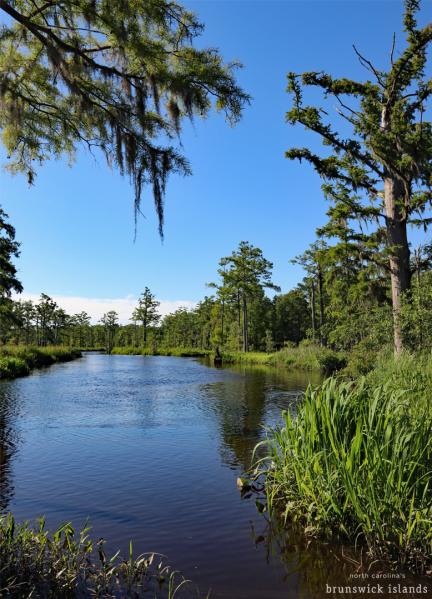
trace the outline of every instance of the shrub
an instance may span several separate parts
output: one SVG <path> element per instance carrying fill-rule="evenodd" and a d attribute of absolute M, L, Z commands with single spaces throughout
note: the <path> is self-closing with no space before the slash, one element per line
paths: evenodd
<path fill-rule="evenodd" d="M 0 358 L 0 378 L 13 378 L 27 375 L 30 371 L 30 367 L 26 361 L 20 358 L 12 356 L 4 356 Z"/>
<path fill-rule="evenodd" d="M 65 362 L 80 357 L 81 353 L 77 350 L 60 346 L 49 346 L 40 348 L 32 346 L 4 346 L 0 348 L 0 378 L 14 378 L 26 375 L 34 368 L 38 368 L 50 365 L 57 362 Z"/>

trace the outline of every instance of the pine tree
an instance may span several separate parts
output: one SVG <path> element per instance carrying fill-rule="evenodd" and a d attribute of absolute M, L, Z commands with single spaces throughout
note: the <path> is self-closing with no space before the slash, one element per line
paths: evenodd
<path fill-rule="evenodd" d="M 222 279 L 224 288 L 236 294 L 238 299 L 239 313 L 239 319 L 241 314 L 243 352 L 249 352 L 249 325 L 248 306 L 252 298 L 262 292 L 264 288 L 268 288 L 279 291 L 279 287 L 271 281 L 271 272 L 274 265 L 263 257 L 262 250 L 243 240 L 239 245 L 238 250 L 234 251 L 230 256 L 225 257 L 220 260 L 220 268 L 218 272 Z"/>
<path fill-rule="evenodd" d="M 105 349 L 108 354 L 112 353 L 115 343 L 115 338 L 116 332 L 118 328 L 118 315 L 116 311 L 109 311 L 103 315 L 100 321 L 104 328 L 104 333 Z"/>
<path fill-rule="evenodd" d="M 132 320 L 141 322 L 143 327 L 143 343 L 145 347 L 147 343 L 147 334 L 149 326 L 155 325 L 159 322 L 160 316 L 157 311 L 160 304 L 155 298 L 148 287 L 145 287 L 144 291 L 138 301 L 138 305 L 135 309 L 132 316 Z"/>

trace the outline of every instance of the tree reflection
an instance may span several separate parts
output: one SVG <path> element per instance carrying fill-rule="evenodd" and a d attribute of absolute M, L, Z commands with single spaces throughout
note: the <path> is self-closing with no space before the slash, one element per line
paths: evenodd
<path fill-rule="evenodd" d="M 277 370 L 273 368 L 264 366 L 238 366 L 227 369 L 227 377 L 223 381 L 205 386 L 206 395 L 211 400 L 209 403 L 217 416 L 221 434 L 221 455 L 224 463 L 235 469 L 247 470 L 251 467 L 253 451 L 256 445 L 265 435 L 265 427 L 271 425 L 280 418 L 281 410 L 295 406 L 299 393 L 311 382 L 318 382 L 320 374 L 309 374 Z"/>
<path fill-rule="evenodd" d="M 14 488 L 12 480 L 12 459 L 16 451 L 18 438 L 14 422 L 16 401 L 14 394 L 12 394 L 8 383 L 0 383 L 0 512 L 6 511 L 14 492 Z"/>
<path fill-rule="evenodd" d="M 352 587 L 376 587 L 379 583 L 383 589 L 379 596 L 401 599 L 407 596 L 406 593 L 387 592 L 388 584 L 397 585 L 415 586 L 422 584 L 430 588 L 430 578 L 411 575 L 401 569 L 395 571 L 391 564 L 369 557 L 366 549 L 359 540 L 357 546 L 345 544 L 335 536 L 329 540 L 317 539 L 306 535 L 303 527 L 299 524 L 284 522 L 283 518 L 271 517 L 265 512 L 260 519 L 251 524 L 252 542 L 264 550 L 267 563 L 277 560 L 282 562 L 286 573 L 284 579 L 292 585 L 296 581 L 296 596 L 300 599 L 322 599 L 329 597 L 352 598 L 353 594 Z M 339 587 L 337 593 L 330 592 L 329 588 Z"/>

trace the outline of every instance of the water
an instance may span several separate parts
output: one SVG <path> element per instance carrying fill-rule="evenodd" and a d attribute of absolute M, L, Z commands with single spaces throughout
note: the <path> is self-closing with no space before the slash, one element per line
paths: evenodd
<path fill-rule="evenodd" d="M 135 552 L 154 551 L 166 555 L 170 563 L 206 591 L 211 588 L 213 599 L 267 599 L 325 596 L 326 580 L 340 578 L 341 563 L 328 546 L 307 547 L 295 533 L 270 536 L 264 517 L 256 511 L 255 498 L 241 499 L 235 480 L 250 464 L 252 449 L 264 435 L 264 428 L 278 423 L 282 409 L 294 409 L 299 394 L 313 375 L 280 372 L 265 368 L 215 369 L 193 359 L 168 357 L 112 356 L 89 354 L 79 360 L 38 371 L 29 377 L 0 383 L 0 510 L 13 512 L 18 521 L 31 520 L 44 514 L 51 529 L 68 520 L 79 528 L 90 520 L 95 538 L 106 537 L 108 550 L 120 549 L 127 555 L 129 540 L 133 539 Z"/>

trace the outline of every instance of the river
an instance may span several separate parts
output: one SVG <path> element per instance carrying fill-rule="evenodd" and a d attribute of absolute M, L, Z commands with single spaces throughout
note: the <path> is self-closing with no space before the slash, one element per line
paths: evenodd
<path fill-rule="evenodd" d="M 331 561 L 329 548 L 307 548 L 295 535 L 269 536 L 265 517 L 257 511 L 254 497 L 242 500 L 235 481 L 250 464 L 252 449 L 265 434 L 265 428 L 278 424 L 282 409 L 294 409 L 300 392 L 311 380 L 318 383 L 318 375 L 284 372 L 262 367 L 216 369 L 195 359 L 167 357 L 115 356 L 88 354 L 81 359 L 34 372 L 31 376 L 0 384 L 0 511 L 13 511 L 17 521 L 32 520 L 43 514 L 51 529 L 68 520 L 78 528 L 90 521 L 94 538 L 104 537 L 111 552 L 119 548 L 127 555 L 130 538 L 136 552 L 153 551 L 166 555 L 170 564 L 197 583 L 202 591 L 210 590 L 213 599 L 269 599 L 325 596 L 325 585 L 330 572 L 340 570 L 337 560 Z"/>

